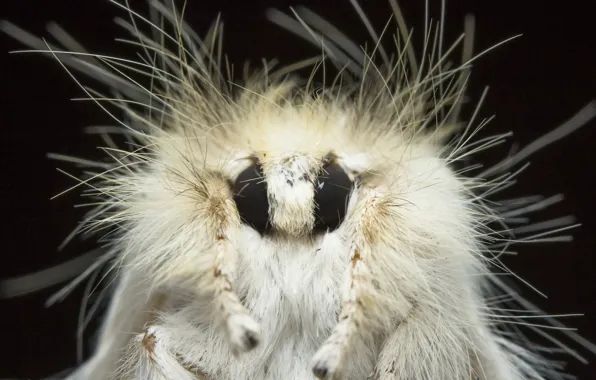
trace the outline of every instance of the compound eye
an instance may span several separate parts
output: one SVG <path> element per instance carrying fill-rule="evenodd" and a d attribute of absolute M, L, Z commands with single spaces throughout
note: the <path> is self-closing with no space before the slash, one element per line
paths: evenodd
<path fill-rule="evenodd" d="M 244 170 L 237 178 L 233 186 L 234 198 L 238 211 L 242 221 L 253 228 L 261 234 L 270 229 L 270 225 L 268 221 L 269 205 L 267 195 L 267 187 L 261 167 L 258 163 Z"/>
<path fill-rule="evenodd" d="M 338 228 L 345 218 L 347 211 L 347 206 L 353 187 L 353 183 L 345 172 L 338 166 L 331 163 L 324 166 L 322 171 L 315 184 L 315 201 L 317 205 L 315 213 L 316 220 L 314 230 L 316 232 L 332 231 Z"/>

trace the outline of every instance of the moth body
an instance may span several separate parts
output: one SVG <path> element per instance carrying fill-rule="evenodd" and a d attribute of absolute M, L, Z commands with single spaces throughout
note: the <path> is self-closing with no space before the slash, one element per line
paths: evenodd
<path fill-rule="evenodd" d="M 129 12 L 130 21 L 117 21 L 138 39 L 139 61 L 72 52 L 81 46 L 54 24 L 51 31 L 67 49 L 58 49 L 6 22 L 1 29 L 60 60 L 70 75 L 74 69 L 107 84 L 113 97 L 82 86 L 83 91 L 112 117 L 116 126 L 95 128 L 106 144 L 107 162 L 68 159 L 90 167 L 79 183 L 87 187 L 92 207 L 79 230 L 100 233 L 105 252 L 74 284 L 106 265 L 115 284 L 93 355 L 65 379 L 70 380 L 479 380 L 561 380 L 559 364 L 543 358 L 544 350 L 529 343 L 514 325 L 525 323 L 511 306 L 541 312 L 522 298 L 494 270 L 504 268 L 499 258 L 514 242 L 530 242 L 547 236 L 552 243 L 571 222 L 561 219 L 515 229 L 526 214 L 547 207 L 553 199 L 530 197 L 501 201 L 492 197 L 510 185 L 519 171 L 515 166 L 535 150 L 555 140 L 548 135 L 489 168 L 455 168 L 473 154 L 500 144 L 507 135 L 477 138 L 486 121 L 476 120 L 478 109 L 467 122 L 459 119 L 471 62 L 471 21 L 466 22 L 466 36 L 443 50 L 443 28 L 425 20 L 423 58 L 417 60 L 398 5 L 390 0 L 397 23 L 396 54 L 388 55 L 361 8 L 352 2 L 376 44 L 372 52 L 365 52 L 319 16 L 301 7 L 296 20 L 272 10 L 268 18 L 322 48 L 323 55 L 279 69 L 266 61 L 264 69 L 248 71 L 240 84 L 232 82 L 220 48 L 221 25 L 216 23 L 205 38 L 197 37 L 170 2 L 151 1 L 149 19 L 131 10 L 127 2 L 118 5 Z M 571 132 L 596 115 L 596 105 L 592 103 L 553 133 L 561 136 Z M 336 67 L 337 76 L 318 84 L 313 78 L 325 63 Z M 463 62 L 453 65 L 448 58 L 458 45 L 462 45 Z M 596 348 L 571 331 L 566 337 L 596 353 Z M 313 74 L 306 79 L 294 72 L 314 64 Z M 150 83 L 146 88 L 126 72 L 147 77 Z M 126 138 L 126 148 L 115 145 L 111 133 Z M 141 24 L 151 29 L 151 36 L 138 29 Z M 576 352 L 552 338 L 569 353 Z"/>

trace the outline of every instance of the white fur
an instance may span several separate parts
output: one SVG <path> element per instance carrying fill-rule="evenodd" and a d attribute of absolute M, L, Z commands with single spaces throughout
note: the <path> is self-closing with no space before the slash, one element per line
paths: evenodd
<path fill-rule="evenodd" d="M 218 38 L 199 42 L 174 11 L 155 1 L 151 11 L 175 24 L 179 51 L 170 54 L 155 38 L 146 37 L 129 24 L 150 61 L 155 49 L 161 54 L 157 61 L 137 66 L 155 78 L 156 87 L 148 91 L 119 72 L 102 80 L 137 103 L 148 105 L 147 96 L 151 99 L 151 112 L 112 100 L 126 112 L 126 119 L 113 117 L 136 147 L 112 153 L 113 165 L 86 182 L 102 201 L 86 224 L 89 229 L 112 231 L 106 238 L 115 261 L 117 284 L 94 355 L 67 379 L 72 380 L 275 380 L 334 379 L 357 380 L 542 380 L 559 376 L 531 346 L 524 346 L 493 327 L 491 317 L 499 313 L 487 297 L 509 291 L 489 274 L 496 245 L 512 241 L 507 230 L 491 231 L 488 223 L 508 221 L 485 203 L 487 195 L 507 186 L 506 162 L 496 169 L 497 176 L 465 176 L 452 170 L 451 163 L 500 140 L 500 135 L 475 147 L 470 122 L 454 145 L 444 142 L 458 127 L 457 113 L 469 63 L 445 73 L 440 50 L 433 60 L 417 65 L 406 42 L 398 53 L 409 60 L 391 65 L 383 48 L 377 51 L 386 65 L 372 66 L 352 43 L 341 38 L 326 42 L 309 27 L 301 35 L 322 44 L 332 62 L 357 76 L 317 93 L 311 81 L 301 88 L 289 78 L 266 80 L 279 72 L 267 70 L 247 78 L 240 89 L 228 91 L 220 73 L 221 61 L 211 53 Z M 328 160 L 342 168 L 355 183 L 345 220 L 337 230 L 317 236 L 310 233 L 315 222 L 315 180 Z M 241 221 L 229 183 L 257 160 L 262 165 L 270 206 L 270 222 L 277 232 L 262 236 Z M 65 58 L 65 65 L 92 75 L 119 61 L 106 60 L 84 65 L 76 56 Z M 40 41 L 7 25 L 3 27 L 35 47 Z M 300 12 L 317 29 L 330 27 L 305 9 Z M 402 14 L 391 0 L 399 24 Z M 437 98 L 429 91 L 446 88 Z M 276 20 L 293 26 L 276 13 Z M 129 9 L 136 22 L 143 20 Z"/>
<path fill-rule="evenodd" d="M 321 236 L 282 236 L 262 237 L 246 226 L 231 231 L 229 238 L 234 251 L 238 253 L 237 275 L 231 279 L 234 289 L 262 330 L 261 343 L 255 351 L 236 358 L 246 325 L 258 330 L 247 317 L 231 317 L 223 333 L 219 328 L 216 306 L 210 307 L 211 271 L 219 256 L 215 236 L 209 233 L 209 227 L 220 223 L 207 204 L 218 197 L 224 185 L 215 178 L 195 178 L 185 163 L 192 154 L 204 151 L 200 146 L 184 147 L 174 132 L 156 141 L 157 159 L 144 171 L 117 178 L 126 187 L 118 192 L 136 194 L 126 208 L 131 221 L 117 247 L 127 247 L 122 253 L 126 267 L 143 272 L 155 284 L 142 295 L 148 298 L 163 289 L 182 285 L 194 300 L 188 307 L 182 300 L 172 309 L 196 328 L 199 361 L 193 362 L 211 379 L 296 379 L 311 378 L 311 362 L 314 367 L 324 366 L 328 372 L 346 379 L 363 379 L 374 371 L 392 373 L 391 362 L 406 359 L 418 350 L 398 350 L 387 363 L 374 359 L 383 352 L 384 338 L 396 329 L 414 342 L 432 338 L 434 344 L 421 347 L 433 348 L 436 359 L 426 368 L 405 365 L 400 378 L 470 378 L 474 370 L 468 356 L 480 348 L 473 343 L 492 333 L 481 322 L 482 300 L 477 283 L 484 268 L 475 243 L 472 214 L 474 205 L 465 196 L 465 183 L 454 176 L 427 137 L 405 142 L 401 133 L 388 133 L 380 140 L 365 133 L 358 139 L 359 128 L 347 133 L 344 128 L 354 120 L 343 111 L 325 107 L 280 110 L 281 116 L 260 121 L 259 128 L 265 131 L 275 149 L 289 133 L 285 128 L 306 117 L 317 125 L 316 133 L 323 143 L 302 145 L 301 153 L 307 156 L 301 170 L 310 171 L 307 162 L 321 160 L 320 151 L 332 151 L 345 169 L 351 172 L 365 163 L 379 171 L 369 182 L 364 180 L 351 196 L 347 219 L 337 231 Z M 202 181 L 213 187 L 208 199 L 192 193 L 193 181 Z M 240 135 L 254 136 L 250 113 L 238 126 Z M 214 156 L 236 158 L 235 137 L 220 145 L 229 151 Z M 313 140 L 315 131 L 289 127 L 298 140 Z M 172 352 L 178 355 L 176 339 L 186 339 L 184 331 L 156 341 L 170 342 Z M 254 144 L 249 150 L 267 152 L 268 160 L 277 161 L 275 150 Z M 335 327 L 342 298 L 347 318 Z M 284 181 L 278 181 L 278 193 L 292 193 L 292 188 Z M 295 220 L 292 208 L 277 208 L 287 220 Z M 128 312 L 128 306 L 115 297 L 113 307 Z M 225 162 L 215 162 L 206 172 L 228 166 Z M 333 140 L 332 134 L 341 135 L 351 142 Z M 275 115 L 275 108 L 266 113 L 261 108 L 258 115 Z M 352 265 L 356 248 L 360 259 Z M 154 322 L 158 330 L 162 323 L 159 318 Z M 280 175 L 265 171 L 265 177 Z M 121 369 L 125 374 L 138 373 Z M 195 161 L 205 162 L 199 155 Z M 370 126 L 361 125 L 363 132 Z"/>

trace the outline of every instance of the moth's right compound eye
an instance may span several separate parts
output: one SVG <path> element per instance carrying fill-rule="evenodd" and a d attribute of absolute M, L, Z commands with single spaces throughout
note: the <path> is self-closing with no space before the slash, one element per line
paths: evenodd
<path fill-rule="evenodd" d="M 258 163 L 245 169 L 237 178 L 233 186 L 234 198 L 238 211 L 242 221 L 253 228 L 261 234 L 267 231 L 271 228 L 269 221 L 269 206 L 267 194 L 267 185 L 260 165 Z"/>
<path fill-rule="evenodd" d="M 354 185 L 343 169 L 336 165 L 332 164 L 327 164 L 323 169 L 323 173 L 320 174 L 317 180 L 314 199 L 317 206 L 315 211 L 316 221 L 314 228 L 314 232 L 331 232 L 337 229 L 341 224 L 345 218 L 347 211 L 347 207 L 350 195 L 353 189 Z"/>

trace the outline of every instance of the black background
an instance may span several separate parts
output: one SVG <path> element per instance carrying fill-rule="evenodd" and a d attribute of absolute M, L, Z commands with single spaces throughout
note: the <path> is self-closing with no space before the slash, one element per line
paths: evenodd
<path fill-rule="evenodd" d="M 84 94 L 56 62 L 36 55 L 9 55 L 7 51 L 24 48 L 9 37 L 0 35 L 0 81 L 2 142 L 1 213 L 3 218 L 0 278 L 25 274 L 56 264 L 81 252 L 83 247 L 74 243 L 58 254 L 55 248 L 75 225 L 82 212 L 72 207 L 77 200 L 77 192 L 49 201 L 50 197 L 73 185 L 72 181 L 56 171 L 55 166 L 71 168 L 44 158 L 47 151 L 95 157 L 99 141 L 82 133 L 83 126 L 107 124 L 110 119 L 95 105 L 68 100 Z M 477 62 L 473 72 L 470 94 L 477 99 L 486 84 L 491 88 L 482 112 L 483 116 L 497 115 L 487 129 L 489 133 L 515 131 L 515 141 L 525 144 L 559 124 L 596 96 L 596 36 L 592 1 L 569 0 L 565 2 L 449 0 L 447 5 L 448 35 L 452 39 L 462 31 L 464 13 L 474 13 L 477 23 L 476 52 L 522 32 L 522 37 L 497 49 Z M 547 217 L 574 213 L 583 224 L 570 244 L 522 246 L 520 256 L 506 259 L 508 266 L 550 297 L 546 301 L 525 287 L 527 297 L 553 314 L 583 312 L 586 316 L 566 321 L 589 339 L 596 341 L 596 317 L 595 244 L 596 211 L 593 188 L 596 121 L 534 157 L 530 166 L 511 195 L 565 193 L 567 200 L 541 216 Z M 63 303 L 48 309 L 43 307 L 43 301 L 60 287 L 55 287 L 26 297 L 0 302 L 1 327 L 0 338 L 0 377 L 40 378 L 72 365 L 75 359 L 74 334 L 82 291 L 76 292 Z M 233 62 L 277 56 L 284 62 L 315 54 L 312 47 L 266 21 L 263 10 L 272 6 L 287 10 L 289 6 L 303 4 L 319 12 L 359 42 L 366 41 L 366 32 L 348 1 L 231 0 L 211 1 L 189 0 L 186 19 L 202 34 L 221 10 L 225 24 L 225 47 Z M 0 18 L 9 20 L 37 35 L 48 36 L 44 29 L 46 21 L 55 20 L 93 52 L 121 55 L 130 49 L 112 40 L 127 34 L 111 22 L 115 15 L 126 16 L 122 11 L 102 0 L 2 0 Z M 362 0 L 361 4 L 380 31 L 390 16 L 391 9 L 385 0 Z M 421 33 L 424 7 L 422 1 L 401 0 L 408 22 Z M 590 366 L 571 361 L 568 371 L 583 380 L 596 379 L 596 356 L 590 356 Z M 486 159 L 495 161 L 505 152 L 504 147 L 485 154 Z M 143 1 L 131 1 L 141 12 L 146 9 Z M 84 77 L 84 83 L 95 84 Z"/>

